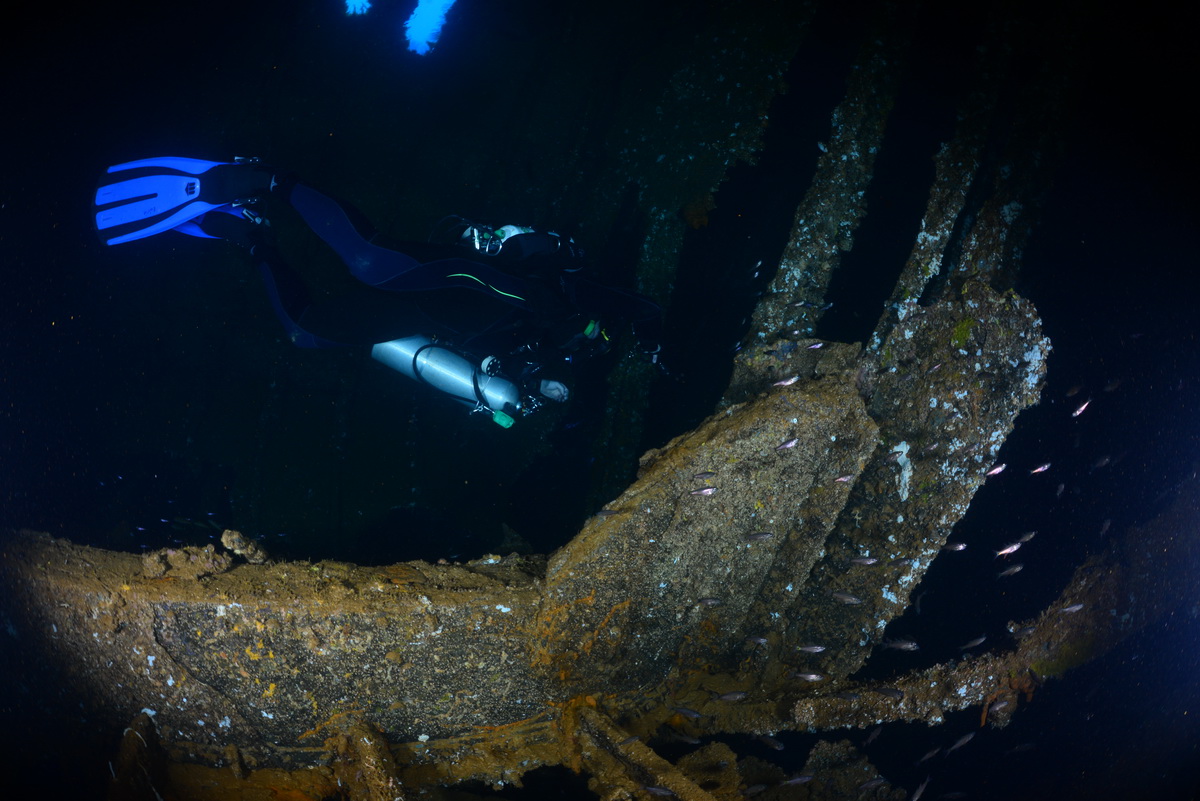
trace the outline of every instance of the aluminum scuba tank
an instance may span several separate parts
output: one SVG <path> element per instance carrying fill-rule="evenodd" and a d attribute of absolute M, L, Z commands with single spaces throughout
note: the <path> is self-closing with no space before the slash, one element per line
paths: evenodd
<path fill-rule="evenodd" d="M 373 358 L 421 383 L 427 384 L 467 405 L 490 412 L 494 422 L 506 428 L 512 425 L 516 413 L 521 410 L 521 397 L 519 389 L 512 381 L 497 375 L 487 375 L 481 368 L 456 351 L 435 343 L 425 336 L 413 336 L 372 345 L 371 354 Z"/>

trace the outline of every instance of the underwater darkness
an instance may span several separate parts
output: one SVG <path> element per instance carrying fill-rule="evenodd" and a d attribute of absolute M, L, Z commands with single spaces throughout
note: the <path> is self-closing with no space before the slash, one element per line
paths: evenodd
<path fill-rule="evenodd" d="M 459 1 L 430 56 L 407 54 L 398 28 L 414 2 L 378 3 L 367 17 L 346 18 L 341 2 L 270 0 L 253 4 L 88 6 L 68 12 L 41 6 L 3 32 L 6 165 L 0 185 L 4 286 L 0 299 L 0 527 L 41 529 L 83 543 L 129 551 L 208 542 L 229 526 L 261 538 L 274 557 L 383 563 L 409 559 L 470 559 L 498 549 L 548 552 L 569 540 L 589 513 L 588 488 L 609 373 L 626 354 L 613 353 L 570 373 L 573 401 L 503 431 L 351 350 L 297 350 L 286 341 L 251 265 L 225 244 L 166 235 L 125 247 L 103 248 L 89 226 L 95 179 L 107 165 L 151 155 L 259 156 L 299 172 L 363 208 L 380 229 L 419 238 L 444 214 L 544 224 L 587 238 L 587 221 L 574 218 L 553 194 L 565 183 L 522 146 L 522 86 L 538 77 L 537 58 L 574 19 L 569 3 Z M 962 643 L 985 632 L 997 648 L 1007 625 L 1044 610 L 1081 560 L 1170 505 L 1175 487 L 1200 465 L 1200 392 L 1197 125 L 1189 119 L 1196 69 L 1184 28 L 1150 6 L 1112 19 L 1080 9 L 1078 45 L 1083 82 L 1072 96 L 1057 171 L 1014 289 L 1034 302 L 1054 347 L 1041 404 L 1023 413 L 999 457 L 1010 468 L 981 489 L 953 536 L 972 548 L 940 557 L 923 580 L 921 605 L 891 623 L 886 635 L 920 641 L 920 653 L 880 652 L 863 668 L 863 677 L 889 676 L 957 656 Z M 1160 623 L 1046 688 L 1002 730 L 985 729 L 953 759 L 938 758 L 929 798 L 960 789 L 979 799 L 1200 798 L 1200 593 Z M 732 168 L 705 226 L 688 230 L 667 312 L 664 357 L 672 375 L 654 383 L 641 446 L 656 448 L 711 414 L 730 374 L 732 356 L 786 239 L 873 4 L 823 5 L 812 35 L 790 67 L 757 163 Z M 835 278 L 817 337 L 861 343 L 873 328 L 914 237 L 932 177 L 931 155 L 949 135 L 969 77 L 954 69 L 973 44 L 952 34 L 985 10 L 957 4 L 927 6 L 869 192 L 869 212 Z M 941 728 L 889 724 L 866 752 L 885 776 L 911 791 L 930 771 L 912 766 L 929 749 L 978 726 L 968 710 Z M 512 155 L 529 179 L 518 192 L 500 192 L 455 163 L 425 158 L 420 146 L 437 139 L 469 163 Z M 815 735 L 781 734 L 782 753 L 747 737 L 726 737 L 735 750 L 799 770 Z M 1021 575 L 993 582 L 994 550 L 1028 529 L 1038 531 Z M 549 770 L 509 797 L 582 797 L 583 783 Z M 670 20 L 675 3 L 647 3 L 642 21 Z M 632 279 L 628 257 L 600 268 L 608 279 Z M 690 748 L 668 743 L 661 752 L 673 759 Z M 495 118 L 512 119 L 511 134 L 496 133 Z M 843 733 L 860 744 L 869 732 Z"/>

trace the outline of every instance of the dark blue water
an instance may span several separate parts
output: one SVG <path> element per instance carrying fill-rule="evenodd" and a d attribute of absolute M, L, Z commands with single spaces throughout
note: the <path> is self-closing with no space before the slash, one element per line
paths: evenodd
<path fill-rule="evenodd" d="M 545 57 L 579 18 L 566 4 L 459 2 L 440 45 L 425 59 L 406 52 L 398 30 L 412 3 L 380 4 L 365 18 L 347 18 L 337 2 L 214 4 L 183 10 L 157 5 L 32 10 L 33 19 L 2 33 L 5 167 L 0 185 L 0 233 L 4 278 L 0 324 L 0 522 L 125 551 L 209 541 L 228 525 L 258 536 L 276 556 L 383 562 L 412 558 L 472 558 L 499 546 L 508 525 L 541 552 L 567 541 L 584 517 L 608 359 L 574 375 L 577 402 L 514 431 L 501 431 L 351 351 L 301 351 L 287 344 L 251 266 L 222 244 L 165 236 L 121 248 L 103 248 L 89 229 L 90 194 L 104 166 L 148 155 L 262 155 L 354 200 L 382 229 L 417 238 L 448 213 L 587 229 L 526 140 Z M 1172 25 L 1138 18 L 1109 22 L 1081 13 L 1076 47 L 1082 81 L 1070 95 L 1055 179 L 1015 288 L 1037 305 L 1054 346 L 1043 402 L 1022 415 L 1001 456 L 1010 470 L 983 488 L 957 533 L 973 550 L 939 560 L 927 578 L 922 610 L 893 623 L 894 634 L 917 638 L 927 663 L 949 657 L 961 641 L 1037 613 L 1055 597 L 1076 563 L 1163 508 L 1200 458 L 1198 323 L 1197 133 L 1188 116 L 1194 66 Z M 974 798 L 1194 798 L 1200 785 L 1200 602 L 1193 595 L 1158 624 L 1045 690 L 1002 731 L 985 730 L 953 760 L 939 760 L 927 798 L 959 789 Z M 719 396 L 756 293 L 766 284 L 754 265 L 777 259 L 861 33 L 855 10 L 823 12 L 816 37 L 792 64 L 759 165 L 733 169 L 707 226 L 688 234 L 668 323 L 668 351 L 685 380 L 655 386 L 642 445 L 658 445 L 704 418 Z M 982 22 L 960 7 L 948 16 L 931 12 L 904 82 L 871 197 L 871 214 L 831 291 L 835 304 L 818 335 L 859 342 L 871 331 L 923 208 L 932 152 L 948 134 L 967 83 L 955 68 Z M 884 773 L 912 791 L 927 773 L 911 766 L 920 755 L 973 724 L 971 711 L 942 729 L 889 726 L 868 752 Z M 979 580 L 994 568 L 987 550 L 1036 528 L 1024 571 L 1003 586 Z M 778 754 L 746 738 L 730 738 L 736 749 L 798 767 L 811 737 L 790 736 Z M 647 3 L 635 20 L 650 29 L 682 18 L 671 4 Z M 570 91 L 613 92 L 614 76 L 596 72 Z M 924 663 L 893 658 L 867 666 L 882 676 Z M 505 186 L 488 185 L 491 162 Z M 580 171 L 596 170 L 584 147 Z"/>

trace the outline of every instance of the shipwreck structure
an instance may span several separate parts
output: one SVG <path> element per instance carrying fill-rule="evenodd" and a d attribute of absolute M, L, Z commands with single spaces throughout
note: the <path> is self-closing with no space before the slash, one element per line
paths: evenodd
<path fill-rule="evenodd" d="M 641 456 L 639 478 L 606 504 L 568 544 L 547 556 L 492 555 L 461 564 L 271 563 L 228 531 L 230 553 L 210 546 L 135 555 L 98 550 L 28 532 L 3 540 L 0 581 L 11 665 L 51 676 L 59 692 L 47 709 L 83 706 L 91 726 L 121 739 L 110 758 L 112 798 L 225 798 L 256 791 L 292 798 L 393 799 L 473 780 L 501 786 L 540 766 L 564 765 L 582 773 L 600 798 L 737 799 L 751 781 L 728 746 L 713 743 L 672 764 L 657 753 L 652 741 L 666 727 L 684 736 L 830 730 L 896 720 L 937 721 L 954 709 L 986 708 L 1105 649 L 1155 614 L 1160 602 L 1137 591 L 1137 551 L 1116 549 L 1081 567 L 1061 596 L 1062 605 L 1085 604 L 1075 617 L 1046 614 L 1012 647 L 907 675 L 883 687 L 851 679 L 908 600 L 982 483 L 1021 411 L 1038 401 L 1050 348 L 1035 309 L 1009 286 L 1042 192 L 1061 85 L 1047 78 L 1026 101 L 1038 111 L 999 124 L 994 116 L 1012 52 L 993 40 L 974 66 L 980 78 L 958 115 L 958 128 L 937 154 L 923 218 L 872 337 L 861 345 L 813 339 L 829 283 L 859 226 L 911 31 L 884 23 L 865 38 L 831 122 L 781 262 L 755 313 L 723 400 L 702 425 Z M 666 286 L 689 216 L 701 216 L 732 162 L 753 157 L 767 109 L 811 17 L 801 9 L 784 26 L 743 16 L 730 5 L 723 15 L 669 45 L 682 53 L 717 35 L 718 65 L 691 65 L 625 101 L 626 146 L 594 198 L 611 201 L 636 182 L 647 222 L 642 257 L 646 289 Z M 810 755 L 810 768 L 828 781 L 779 787 L 789 797 L 849 797 L 872 772 L 850 746 L 829 741 Z M 638 409 L 648 376 L 633 368 L 612 385 L 613 404 Z M 691 131 L 662 135 L 663 109 L 709 107 Z"/>

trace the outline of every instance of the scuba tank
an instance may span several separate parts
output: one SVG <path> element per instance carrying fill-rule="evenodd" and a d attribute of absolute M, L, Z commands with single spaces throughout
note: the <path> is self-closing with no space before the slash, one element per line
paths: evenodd
<path fill-rule="evenodd" d="M 373 345 L 371 352 L 373 358 L 421 383 L 427 384 L 478 411 L 489 412 L 494 422 L 505 428 L 512 427 L 515 414 L 523 410 L 520 390 L 513 382 L 499 375 L 490 375 L 456 351 L 435 343 L 425 336 L 412 336 Z"/>

